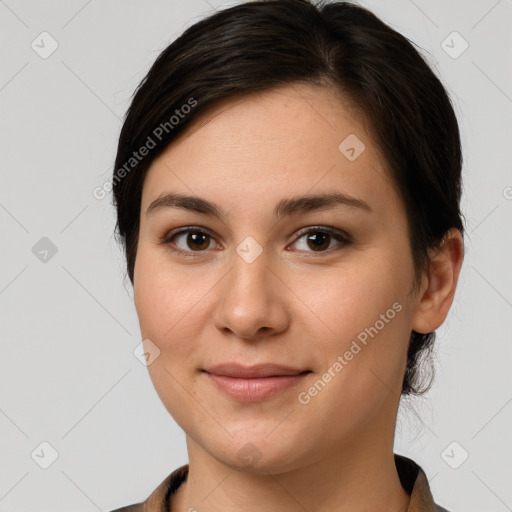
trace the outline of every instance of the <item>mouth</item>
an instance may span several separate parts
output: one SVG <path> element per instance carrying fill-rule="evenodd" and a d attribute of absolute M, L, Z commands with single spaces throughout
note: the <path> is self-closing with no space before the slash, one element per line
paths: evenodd
<path fill-rule="evenodd" d="M 272 363 L 266 363 L 250 366 L 245 366 L 235 363 L 227 363 L 223 364 L 217 365 L 204 370 L 209 374 L 237 378 L 245 378 L 245 379 L 281 376 L 292 376 L 301 374 L 310 371 Z"/>
<path fill-rule="evenodd" d="M 258 402 L 269 398 L 292 387 L 297 386 L 311 370 L 303 370 L 269 363 L 253 366 L 242 366 L 238 364 L 227 364 L 215 366 L 203 371 L 216 388 L 232 399 L 244 402 Z"/>

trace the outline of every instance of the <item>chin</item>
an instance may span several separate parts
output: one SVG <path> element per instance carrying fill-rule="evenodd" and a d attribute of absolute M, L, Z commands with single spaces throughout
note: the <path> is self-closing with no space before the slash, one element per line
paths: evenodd
<path fill-rule="evenodd" d="M 265 429 L 265 433 L 250 432 L 246 430 L 233 438 L 226 436 L 221 440 L 214 441 L 210 440 L 208 444 L 214 449 L 206 450 L 220 462 L 233 470 L 263 475 L 268 474 L 277 474 L 294 469 L 298 466 L 298 458 L 301 455 L 296 445 L 304 443 L 298 443 L 295 439 L 288 436 L 282 438 L 277 431 L 269 435 L 272 430 Z M 275 422 L 272 428 L 276 427 Z"/>

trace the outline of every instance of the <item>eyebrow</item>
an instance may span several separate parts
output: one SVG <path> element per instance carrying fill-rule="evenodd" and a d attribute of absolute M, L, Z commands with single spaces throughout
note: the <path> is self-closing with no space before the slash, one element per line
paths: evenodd
<path fill-rule="evenodd" d="M 274 218 L 279 219 L 311 211 L 331 209 L 337 206 L 341 205 L 362 210 L 368 212 L 373 212 L 372 208 L 363 200 L 351 196 L 344 193 L 337 192 L 335 193 L 328 193 L 300 196 L 283 199 L 274 207 Z M 172 208 L 182 209 L 206 215 L 215 217 L 224 222 L 226 219 L 226 215 L 218 205 L 199 197 L 173 193 L 168 193 L 154 200 L 149 206 L 146 212 L 147 216 L 161 210 Z"/>

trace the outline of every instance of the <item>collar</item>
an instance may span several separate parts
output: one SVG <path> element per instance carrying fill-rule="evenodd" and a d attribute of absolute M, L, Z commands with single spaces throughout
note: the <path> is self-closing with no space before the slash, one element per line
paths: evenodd
<path fill-rule="evenodd" d="M 402 455 L 394 454 L 395 462 L 401 483 L 405 490 L 409 493 L 411 497 L 409 506 L 406 512 L 448 512 L 447 510 L 439 506 L 434 502 L 426 475 L 422 468 L 412 460 Z M 163 480 L 160 484 L 145 501 L 140 503 L 112 511 L 113 512 L 172 512 L 169 507 L 171 496 L 187 478 L 189 466 L 186 464 L 175 470 Z"/>

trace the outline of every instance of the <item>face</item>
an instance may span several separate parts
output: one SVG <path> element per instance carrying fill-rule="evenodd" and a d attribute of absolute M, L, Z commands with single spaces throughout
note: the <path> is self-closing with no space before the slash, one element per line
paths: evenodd
<path fill-rule="evenodd" d="M 357 111 L 330 88 L 296 84 L 217 105 L 195 120 L 152 164 L 145 179 L 141 203 L 139 240 L 134 275 L 134 297 L 143 339 L 149 339 L 161 352 L 148 366 L 153 385 L 166 408 L 200 452 L 234 468 L 247 466 L 247 457 L 257 460 L 260 471 L 275 472 L 296 468 L 331 455 L 354 453 L 392 439 L 416 299 L 410 293 L 414 274 L 404 207 L 385 170 L 385 155 L 380 154 Z M 215 377 L 204 371 L 228 362 L 248 366 L 270 363 L 294 369 L 300 376 L 246 380 Z M 160 201 L 160 207 L 150 204 L 168 194 L 188 196 L 213 204 L 215 208 L 194 205 L 193 201 Z M 305 196 L 323 196 L 324 200 L 297 200 Z M 223 383 L 236 389 L 229 393 L 216 384 Z"/>

